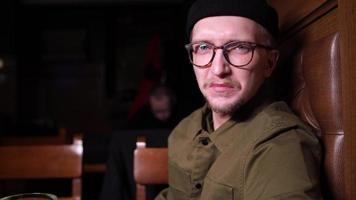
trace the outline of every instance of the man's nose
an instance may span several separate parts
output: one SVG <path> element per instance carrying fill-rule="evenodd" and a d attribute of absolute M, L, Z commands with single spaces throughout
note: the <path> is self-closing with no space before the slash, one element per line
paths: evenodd
<path fill-rule="evenodd" d="M 229 64 L 225 58 L 222 49 L 217 49 L 215 53 L 214 60 L 213 58 L 211 69 L 212 73 L 217 76 L 223 76 L 231 72 L 230 69 L 231 71 Z"/>

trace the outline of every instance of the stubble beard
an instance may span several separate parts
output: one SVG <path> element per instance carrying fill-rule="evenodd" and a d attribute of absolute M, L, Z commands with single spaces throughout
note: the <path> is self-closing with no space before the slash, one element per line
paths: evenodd
<path fill-rule="evenodd" d="M 237 100 L 229 103 L 224 102 L 220 104 L 216 102 L 212 103 L 214 102 L 209 101 L 209 100 L 205 95 L 205 99 L 208 105 L 214 113 L 216 113 L 222 115 L 233 115 L 236 110 L 240 108 L 243 104 L 241 100 Z"/>
<path fill-rule="evenodd" d="M 209 100 L 209 95 L 207 89 L 209 86 L 213 81 L 207 81 L 203 86 L 204 89 L 206 89 L 206 94 L 203 93 L 204 98 L 208 105 L 214 113 L 221 115 L 233 115 L 236 110 L 240 108 L 243 104 L 243 100 L 238 97 L 236 98 L 238 99 L 230 100 L 230 98 L 234 98 L 234 95 L 227 93 L 214 94 L 210 94 L 211 100 Z M 225 80 L 224 83 L 226 83 L 230 84 L 236 88 L 241 88 L 240 84 L 234 81 L 229 80 Z M 216 98 L 218 99 L 213 99 Z"/>

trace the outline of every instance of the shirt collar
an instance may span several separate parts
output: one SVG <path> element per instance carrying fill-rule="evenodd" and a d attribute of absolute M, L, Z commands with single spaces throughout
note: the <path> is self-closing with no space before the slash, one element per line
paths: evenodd
<path fill-rule="evenodd" d="M 212 112 L 208 105 L 206 104 L 200 109 L 198 115 L 195 115 L 195 118 L 192 119 L 191 127 L 192 133 L 192 140 L 204 131 L 208 132 L 210 140 L 215 144 L 218 149 L 222 152 L 236 139 L 237 135 L 243 134 L 245 123 L 255 116 L 271 102 L 258 98 L 254 98 L 254 99 L 236 111 L 233 117 L 220 126 L 215 132 L 213 128 L 212 116 Z"/>
<path fill-rule="evenodd" d="M 191 132 L 193 134 L 189 134 L 191 140 L 192 140 L 203 131 L 207 129 L 205 129 L 206 117 L 208 111 L 209 113 L 209 109 L 207 104 L 204 105 L 204 106 L 196 111 L 198 113 L 194 113 L 191 118 L 189 124 L 188 128 L 189 127 L 187 131 Z"/>
<path fill-rule="evenodd" d="M 237 134 L 240 134 L 243 130 L 241 125 L 243 124 L 233 119 L 230 119 L 221 126 L 216 130 L 209 135 L 210 140 L 213 142 L 218 149 L 218 150 L 222 152 L 231 145 L 237 136 Z"/>
<path fill-rule="evenodd" d="M 199 111 L 198 115 L 195 115 L 191 121 L 192 122 L 190 127 L 193 134 L 191 139 L 193 140 L 197 137 L 203 132 L 208 132 L 210 140 L 214 143 L 217 148 L 222 152 L 227 148 L 238 132 L 236 128 L 234 128 L 233 132 L 232 130 L 228 131 L 238 123 L 235 118 L 232 118 L 226 122 L 220 127 L 216 130 L 213 129 L 212 114 L 211 110 L 207 104 L 205 104 Z"/>

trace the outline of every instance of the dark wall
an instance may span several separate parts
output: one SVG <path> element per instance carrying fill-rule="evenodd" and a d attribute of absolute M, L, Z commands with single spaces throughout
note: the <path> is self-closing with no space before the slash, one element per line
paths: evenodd
<path fill-rule="evenodd" d="M 161 41 L 159 54 L 166 77 L 165 81 L 177 94 L 178 106 L 184 115 L 201 105 L 202 101 L 195 82 L 192 69 L 187 60 L 184 44 L 188 42 L 184 31 L 185 15 L 187 3 L 165 4 L 80 4 L 76 5 L 66 4 L 59 5 L 53 4 L 23 4 L 17 1 L 6 0 L 1 2 L 3 28 L 0 32 L 0 57 L 5 57 L 11 59 L 11 66 L 7 63 L 7 79 L 6 84 L 0 81 L 0 92 L 9 94 L 7 100 L 0 101 L 0 112 L 8 120 L 12 121 L 13 129 L 7 132 L 22 134 L 28 134 L 29 130 L 36 132 L 50 132 L 61 126 L 74 131 L 95 132 L 108 132 L 114 127 L 119 127 L 125 123 L 127 113 L 138 90 L 139 82 L 144 76 L 144 70 L 147 60 L 147 47 L 152 38 L 158 35 Z M 0 77 L 2 72 L 0 68 Z"/>

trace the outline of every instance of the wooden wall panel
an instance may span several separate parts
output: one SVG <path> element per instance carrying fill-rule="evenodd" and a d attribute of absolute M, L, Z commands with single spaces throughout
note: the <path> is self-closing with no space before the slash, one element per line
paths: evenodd
<path fill-rule="evenodd" d="M 325 14 L 325 16 L 319 19 L 312 23 L 308 26 L 291 35 L 286 42 L 282 43 L 283 46 L 291 42 L 295 42 L 295 40 L 298 40 L 298 44 L 302 39 L 303 43 L 309 43 L 317 40 L 338 31 L 337 26 L 337 9 L 333 9 L 333 10 Z"/>
<path fill-rule="evenodd" d="M 354 101 L 356 98 L 356 89 L 355 85 L 356 75 L 356 17 L 355 13 L 356 1 L 352 0 L 331 0 L 323 1 L 319 0 L 311 1 L 295 0 L 291 1 L 277 0 L 270 0 L 271 4 L 278 10 L 280 17 L 280 26 L 283 33 L 279 48 L 281 51 L 281 68 L 288 68 L 288 60 L 293 54 L 297 48 L 304 45 L 336 32 L 340 32 L 340 56 L 342 91 L 342 106 L 343 114 L 342 118 L 343 122 L 343 128 L 345 136 L 345 184 L 345 200 L 355 199 L 356 193 L 356 174 L 354 169 L 356 169 L 356 126 L 354 125 L 356 121 L 356 105 Z"/>
<path fill-rule="evenodd" d="M 279 80 L 286 84 L 279 88 L 282 96 L 282 98 L 287 98 L 290 93 L 290 84 L 287 79 L 290 77 L 292 72 L 290 67 L 295 64 L 293 59 L 301 49 L 310 44 L 334 33 L 338 32 L 338 11 L 337 4 L 334 0 L 333 2 L 329 1 L 329 2 L 324 4 L 306 15 L 302 20 L 294 24 L 290 28 L 288 31 L 283 33 L 282 37 L 279 41 L 279 48 L 281 53 L 280 62 L 276 75 Z M 338 184 L 339 188 L 335 191 L 343 191 L 336 194 L 343 195 L 344 184 Z M 325 192 L 324 194 L 326 199 L 330 199 L 334 193 Z M 313 57 L 313 54 L 308 56 L 312 56 L 314 61 L 316 63 L 324 58 L 320 57 Z M 340 178 L 338 183 L 344 183 L 344 180 L 342 176 L 335 176 Z M 323 187 L 325 184 L 326 188 L 328 185 L 323 183 Z M 340 163 L 341 168 L 344 166 Z M 295 3 L 289 2 L 294 5 Z M 319 77 L 314 77 L 317 79 Z"/>
<path fill-rule="evenodd" d="M 356 89 L 355 85 L 356 81 L 356 58 L 355 60 L 356 52 L 356 14 L 355 16 L 356 1 L 352 0 L 339 0 L 338 18 L 340 35 L 340 45 L 341 69 L 343 105 L 343 117 L 345 137 L 345 168 L 346 178 L 345 182 L 346 188 L 346 200 L 356 199 L 356 171 L 355 173 L 356 165 L 356 124 L 355 126 L 356 118 L 356 105 L 354 102 L 356 98 Z"/>
<path fill-rule="evenodd" d="M 284 32 L 290 28 L 295 24 L 304 18 L 324 3 L 328 1 L 326 0 L 292 0 L 294 1 L 286 0 L 269 0 L 270 4 L 276 9 L 279 14 L 280 21 L 279 22 L 280 27 L 282 32 Z"/>
<path fill-rule="evenodd" d="M 312 42 L 331 34 L 337 32 L 337 9 L 333 9 L 333 10 L 329 12 L 323 17 L 315 21 L 311 24 L 303 29 L 296 32 L 291 35 L 282 42 L 279 47 L 281 53 L 280 58 L 281 67 L 288 67 L 289 63 L 289 60 L 293 54 L 297 49 L 305 44 Z"/>
<path fill-rule="evenodd" d="M 311 42 L 319 39 L 338 31 L 337 28 L 337 9 L 335 9 L 330 12 L 329 12 L 324 16 L 313 23 L 301 31 L 299 34 L 302 37 L 307 41 L 305 42 Z"/>

